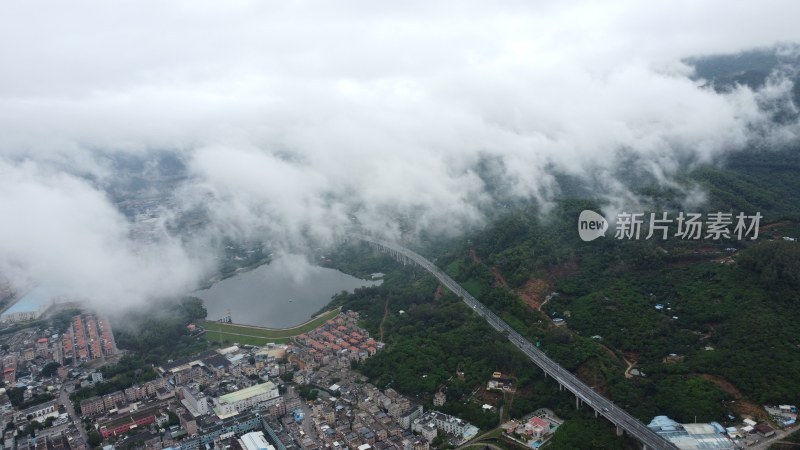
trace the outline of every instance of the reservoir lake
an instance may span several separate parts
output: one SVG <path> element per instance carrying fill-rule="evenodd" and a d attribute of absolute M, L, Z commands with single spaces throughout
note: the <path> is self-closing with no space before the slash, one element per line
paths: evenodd
<path fill-rule="evenodd" d="M 342 291 L 350 292 L 359 287 L 379 285 L 382 280 L 363 280 L 343 273 L 338 270 L 312 265 L 302 255 L 281 255 L 269 263 L 247 271 L 242 272 L 213 284 L 210 288 L 194 292 L 192 295 L 202 298 L 208 312 L 207 319 L 214 321 L 226 316 L 229 309 L 233 323 L 276 328 L 292 327 L 308 320 L 330 302 L 332 297 Z"/>

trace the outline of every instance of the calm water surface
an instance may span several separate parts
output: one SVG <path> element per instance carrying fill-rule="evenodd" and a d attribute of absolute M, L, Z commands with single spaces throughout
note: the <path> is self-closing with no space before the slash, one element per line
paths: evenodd
<path fill-rule="evenodd" d="M 285 255 L 277 258 L 270 263 L 215 283 L 208 289 L 197 291 L 193 295 L 203 299 L 208 312 L 208 320 L 216 320 L 224 316 L 229 308 L 233 322 L 237 323 L 277 328 L 290 327 L 304 322 L 330 302 L 332 296 L 344 290 L 351 292 L 357 287 L 378 285 L 381 281 L 362 280 L 332 269 L 311 265 L 301 255 Z"/>

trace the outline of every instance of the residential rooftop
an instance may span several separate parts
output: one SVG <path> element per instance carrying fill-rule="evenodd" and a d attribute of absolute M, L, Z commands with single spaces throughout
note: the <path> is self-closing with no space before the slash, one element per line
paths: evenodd
<path fill-rule="evenodd" d="M 258 395 L 270 392 L 276 388 L 275 384 L 268 380 L 267 382 L 239 390 L 219 397 L 218 402 L 220 404 L 233 403 Z"/>

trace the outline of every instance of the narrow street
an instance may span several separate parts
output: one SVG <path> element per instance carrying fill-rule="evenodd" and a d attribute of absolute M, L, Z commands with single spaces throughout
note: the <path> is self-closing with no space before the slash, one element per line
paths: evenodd
<path fill-rule="evenodd" d="M 80 416 L 78 416 L 74 408 L 72 403 L 69 398 L 69 394 L 62 388 L 59 394 L 59 403 L 64 405 L 70 417 L 75 424 L 80 433 L 82 438 L 88 443 L 88 436 L 85 430 L 83 422 L 81 420 Z"/>
<path fill-rule="evenodd" d="M 308 405 L 306 401 L 301 401 L 301 408 L 303 412 L 305 417 L 302 423 L 302 428 L 306 436 L 310 437 L 311 439 L 316 440 L 317 436 L 316 432 L 313 427 L 313 424 L 311 419 L 312 415 L 312 412 Z M 297 395 L 294 391 L 294 386 L 288 386 L 287 390 L 291 391 L 290 395 Z"/>

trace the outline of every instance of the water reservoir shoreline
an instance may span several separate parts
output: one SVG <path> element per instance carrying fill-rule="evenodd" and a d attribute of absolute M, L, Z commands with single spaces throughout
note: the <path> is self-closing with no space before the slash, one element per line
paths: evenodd
<path fill-rule="evenodd" d="M 214 283 L 209 288 L 196 291 L 191 294 L 202 299 L 208 312 L 207 320 L 214 321 L 227 317 L 229 311 L 233 323 L 272 328 L 287 328 L 296 326 L 308 320 L 329 304 L 333 296 L 343 291 L 351 292 L 356 288 L 381 284 L 379 280 L 364 280 L 345 274 L 334 269 L 312 265 L 301 255 L 283 255 L 266 264 L 245 271 L 241 271 Z"/>

